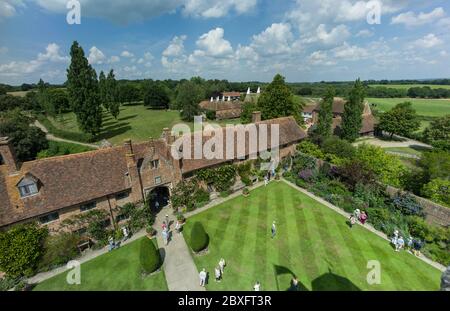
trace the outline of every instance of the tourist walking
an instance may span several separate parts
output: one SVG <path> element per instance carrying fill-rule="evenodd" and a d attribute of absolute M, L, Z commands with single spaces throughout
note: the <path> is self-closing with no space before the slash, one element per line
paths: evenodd
<path fill-rule="evenodd" d="M 123 228 L 122 226 L 122 231 L 124 239 L 125 242 L 127 239 L 128 239 L 129 235 L 128 229 L 124 226 Z"/>
<path fill-rule="evenodd" d="M 272 239 L 275 237 L 276 233 L 276 225 L 275 221 L 273 221 L 271 229 Z"/>
<path fill-rule="evenodd" d="M 415 256 L 421 256 L 421 249 L 423 245 L 423 242 L 419 239 L 414 239 L 413 244 L 413 252 Z"/>
<path fill-rule="evenodd" d="M 181 226 L 179 221 L 176 221 L 175 227 L 175 231 L 179 234 L 181 233 Z"/>
<path fill-rule="evenodd" d="M 219 266 L 221 274 L 225 273 L 224 272 L 224 268 L 226 265 L 226 263 L 224 259 L 222 257 L 219 262 Z"/>
<path fill-rule="evenodd" d="M 253 290 L 256 291 L 260 291 L 261 287 L 261 284 L 257 281 L 253 287 Z"/>
<path fill-rule="evenodd" d="M 162 229 L 163 231 L 167 229 L 167 225 L 165 221 L 163 221 L 162 225 Z"/>
<path fill-rule="evenodd" d="M 365 211 L 362 211 L 360 216 L 360 220 L 361 224 L 363 224 L 364 225 L 367 220 L 368 217 Z"/>
<path fill-rule="evenodd" d="M 207 275 L 206 269 L 204 269 L 199 273 L 200 285 L 200 286 L 205 287 Z"/>
<path fill-rule="evenodd" d="M 165 219 L 167 226 L 167 228 L 170 229 L 170 224 L 169 215 L 167 214 L 165 215 Z"/>
<path fill-rule="evenodd" d="M 359 209 L 355 209 L 353 213 L 354 217 L 359 220 L 360 218 L 361 213 Z"/>
<path fill-rule="evenodd" d="M 162 236 L 164 241 L 164 243 L 167 247 L 168 244 L 169 236 L 168 237 L 168 232 L 167 230 L 163 230 L 162 232 Z"/>
<path fill-rule="evenodd" d="M 298 280 L 296 276 L 294 276 L 291 281 L 291 290 L 296 291 L 298 291 Z"/>
<path fill-rule="evenodd" d="M 354 215 L 351 215 L 349 220 L 350 226 L 351 229 L 356 223 L 356 219 Z"/>
<path fill-rule="evenodd" d="M 397 241 L 396 247 L 396 251 L 398 252 L 402 249 L 403 249 L 405 243 L 403 238 L 404 237 L 400 236 Z"/>
<path fill-rule="evenodd" d="M 216 267 L 215 270 L 215 280 L 216 282 L 220 282 L 221 280 L 221 272 L 219 267 Z"/>
<path fill-rule="evenodd" d="M 264 176 L 264 185 L 267 186 L 268 184 L 268 177 L 266 176 Z"/>
<path fill-rule="evenodd" d="M 111 235 L 108 240 L 109 244 L 109 251 L 112 251 L 114 249 L 115 245 L 114 239 Z"/>

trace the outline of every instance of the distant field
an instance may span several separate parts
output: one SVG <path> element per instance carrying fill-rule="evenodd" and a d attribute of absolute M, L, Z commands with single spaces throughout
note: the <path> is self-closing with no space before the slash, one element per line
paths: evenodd
<path fill-rule="evenodd" d="M 397 89 L 408 89 L 414 87 L 423 87 L 427 86 L 433 89 L 443 88 L 446 89 L 450 89 L 450 85 L 438 85 L 418 84 L 391 84 L 387 85 L 379 84 L 375 84 L 373 85 L 368 85 L 371 87 L 383 87 Z"/>
<path fill-rule="evenodd" d="M 8 96 L 9 95 L 20 97 L 25 97 L 26 95 L 29 91 L 17 91 L 13 92 L 7 92 Z"/>
<path fill-rule="evenodd" d="M 150 137 L 155 138 L 160 137 L 164 128 L 171 128 L 176 124 L 186 124 L 193 130 L 193 123 L 187 123 L 181 120 L 179 111 L 171 110 L 152 110 L 145 107 L 141 104 L 134 104 L 130 105 L 122 105 L 118 120 L 114 120 L 109 114 L 105 113 L 103 121 L 103 127 L 101 132 L 97 139 L 99 141 L 105 139 L 115 145 L 121 144 L 124 140 L 129 138 L 135 141 L 147 141 Z M 74 133 L 81 133 L 78 127 L 74 113 L 68 113 L 54 119 L 50 119 L 51 123 L 58 129 Z M 238 118 L 231 120 L 225 120 L 216 122 L 223 127 L 227 124 L 237 124 L 241 122 Z"/>
<path fill-rule="evenodd" d="M 401 98 L 367 98 L 370 104 L 374 104 L 379 111 L 388 111 L 398 104 L 407 101 L 411 102 L 418 115 L 428 117 L 440 117 L 447 114 L 450 114 L 450 99 L 423 99 Z"/>

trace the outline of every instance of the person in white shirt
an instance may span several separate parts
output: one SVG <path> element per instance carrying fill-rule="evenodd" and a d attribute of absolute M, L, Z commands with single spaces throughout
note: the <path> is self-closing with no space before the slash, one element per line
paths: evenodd
<path fill-rule="evenodd" d="M 257 281 L 253 288 L 255 292 L 256 291 L 260 291 L 261 285 L 258 281 Z"/>
<path fill-rule="evenodd" d="M 215 270 L 215 280 L 216 282 L 220 282 L 221 280 L 221 272 L 219 267 L 216 267 Z"/>
<path fill-rule="evenodd" d="M 224 267 L 226 266 L 226 263 L 224 259 L 222 257 L 219 262 L 219 267 L 222 275 L 224 271 Z"/>
<path fill-rule="evenodd" d="M 203 269 L 199 274 L 200 282 L 200 286 L 205 287 L 207 275 L 206 269 Z"/>
<path fill-rule="evenodd" d="M 271 228 L 272 240 L 275 236 L 276 234 L 276 224 L 274 220 Z"/>

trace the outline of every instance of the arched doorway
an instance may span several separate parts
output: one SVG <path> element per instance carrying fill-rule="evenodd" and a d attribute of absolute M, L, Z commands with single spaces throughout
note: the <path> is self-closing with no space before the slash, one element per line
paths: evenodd
<path fill-rule="evenodd" d="M 157 213 L 164 207 L 165 207 L 169 204 L 170 192 L 168 187 L 166 186 L 160 186 L 153 189 L 149 192 L 148 191 L 147 200 L 149 200 L 149 204 L 153 212 Z"/>

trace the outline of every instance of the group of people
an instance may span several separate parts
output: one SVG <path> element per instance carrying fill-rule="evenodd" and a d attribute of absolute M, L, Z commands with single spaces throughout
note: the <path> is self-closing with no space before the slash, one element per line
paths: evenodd
<path fill-rule="evenodd" d="M 350 219 L 350 227 L 353 227 L 356 223 L 358 221 L 363 225 L 365 224 L 368 218 L 368 216 L 366 212 L 364 211 L 360 211 L 359 209 L 355 209 L 355 210 L 351 215 L 349 221 Z"/>
<path fill-rule="evenodd" d="M 395 230 L 392 239 L 391 237 L 391 242 L 397 252 L 401 251 L 402 249 L 406 249 L 411 251 L 414 255 L 419 256 L 421 255 L 421 249 L 423 245 L 422 241 L 420 239 L 416 239 L 411 236 L 409 236 L 406 243 L 405 244 L 405 239 L 400 234 L 398 230 Z"/>
<path fill-rule="evenodd" d="M 216 266 L 214 270 L 215 276 L 215 281 L 217 282 L 221 282 L 226 264 L 225 259 L 221 258 L 219 261 L 218 266 Z M 200 282 L 200 286 L 205 287 L 205 286 L 207 283 L 207 281 L 208 273 L 207 273 L 205 268 L 203 268 L 201 272 L 200 270 L 199 276 Z"/>
<path fill-rule="evenodd" d="M 125 226 L 124 225 L 121 229 L 122 233 L 123 236 L 121 241 L 117 242 L 116 242 L 114 237 L 113 236 L 109 236 L 108 241 L 109 247 L 109 251 L 113 251 L 112 250 L 120 247 L 121 242 L 128 240 L 130 234 L 128 228 Z"/>

